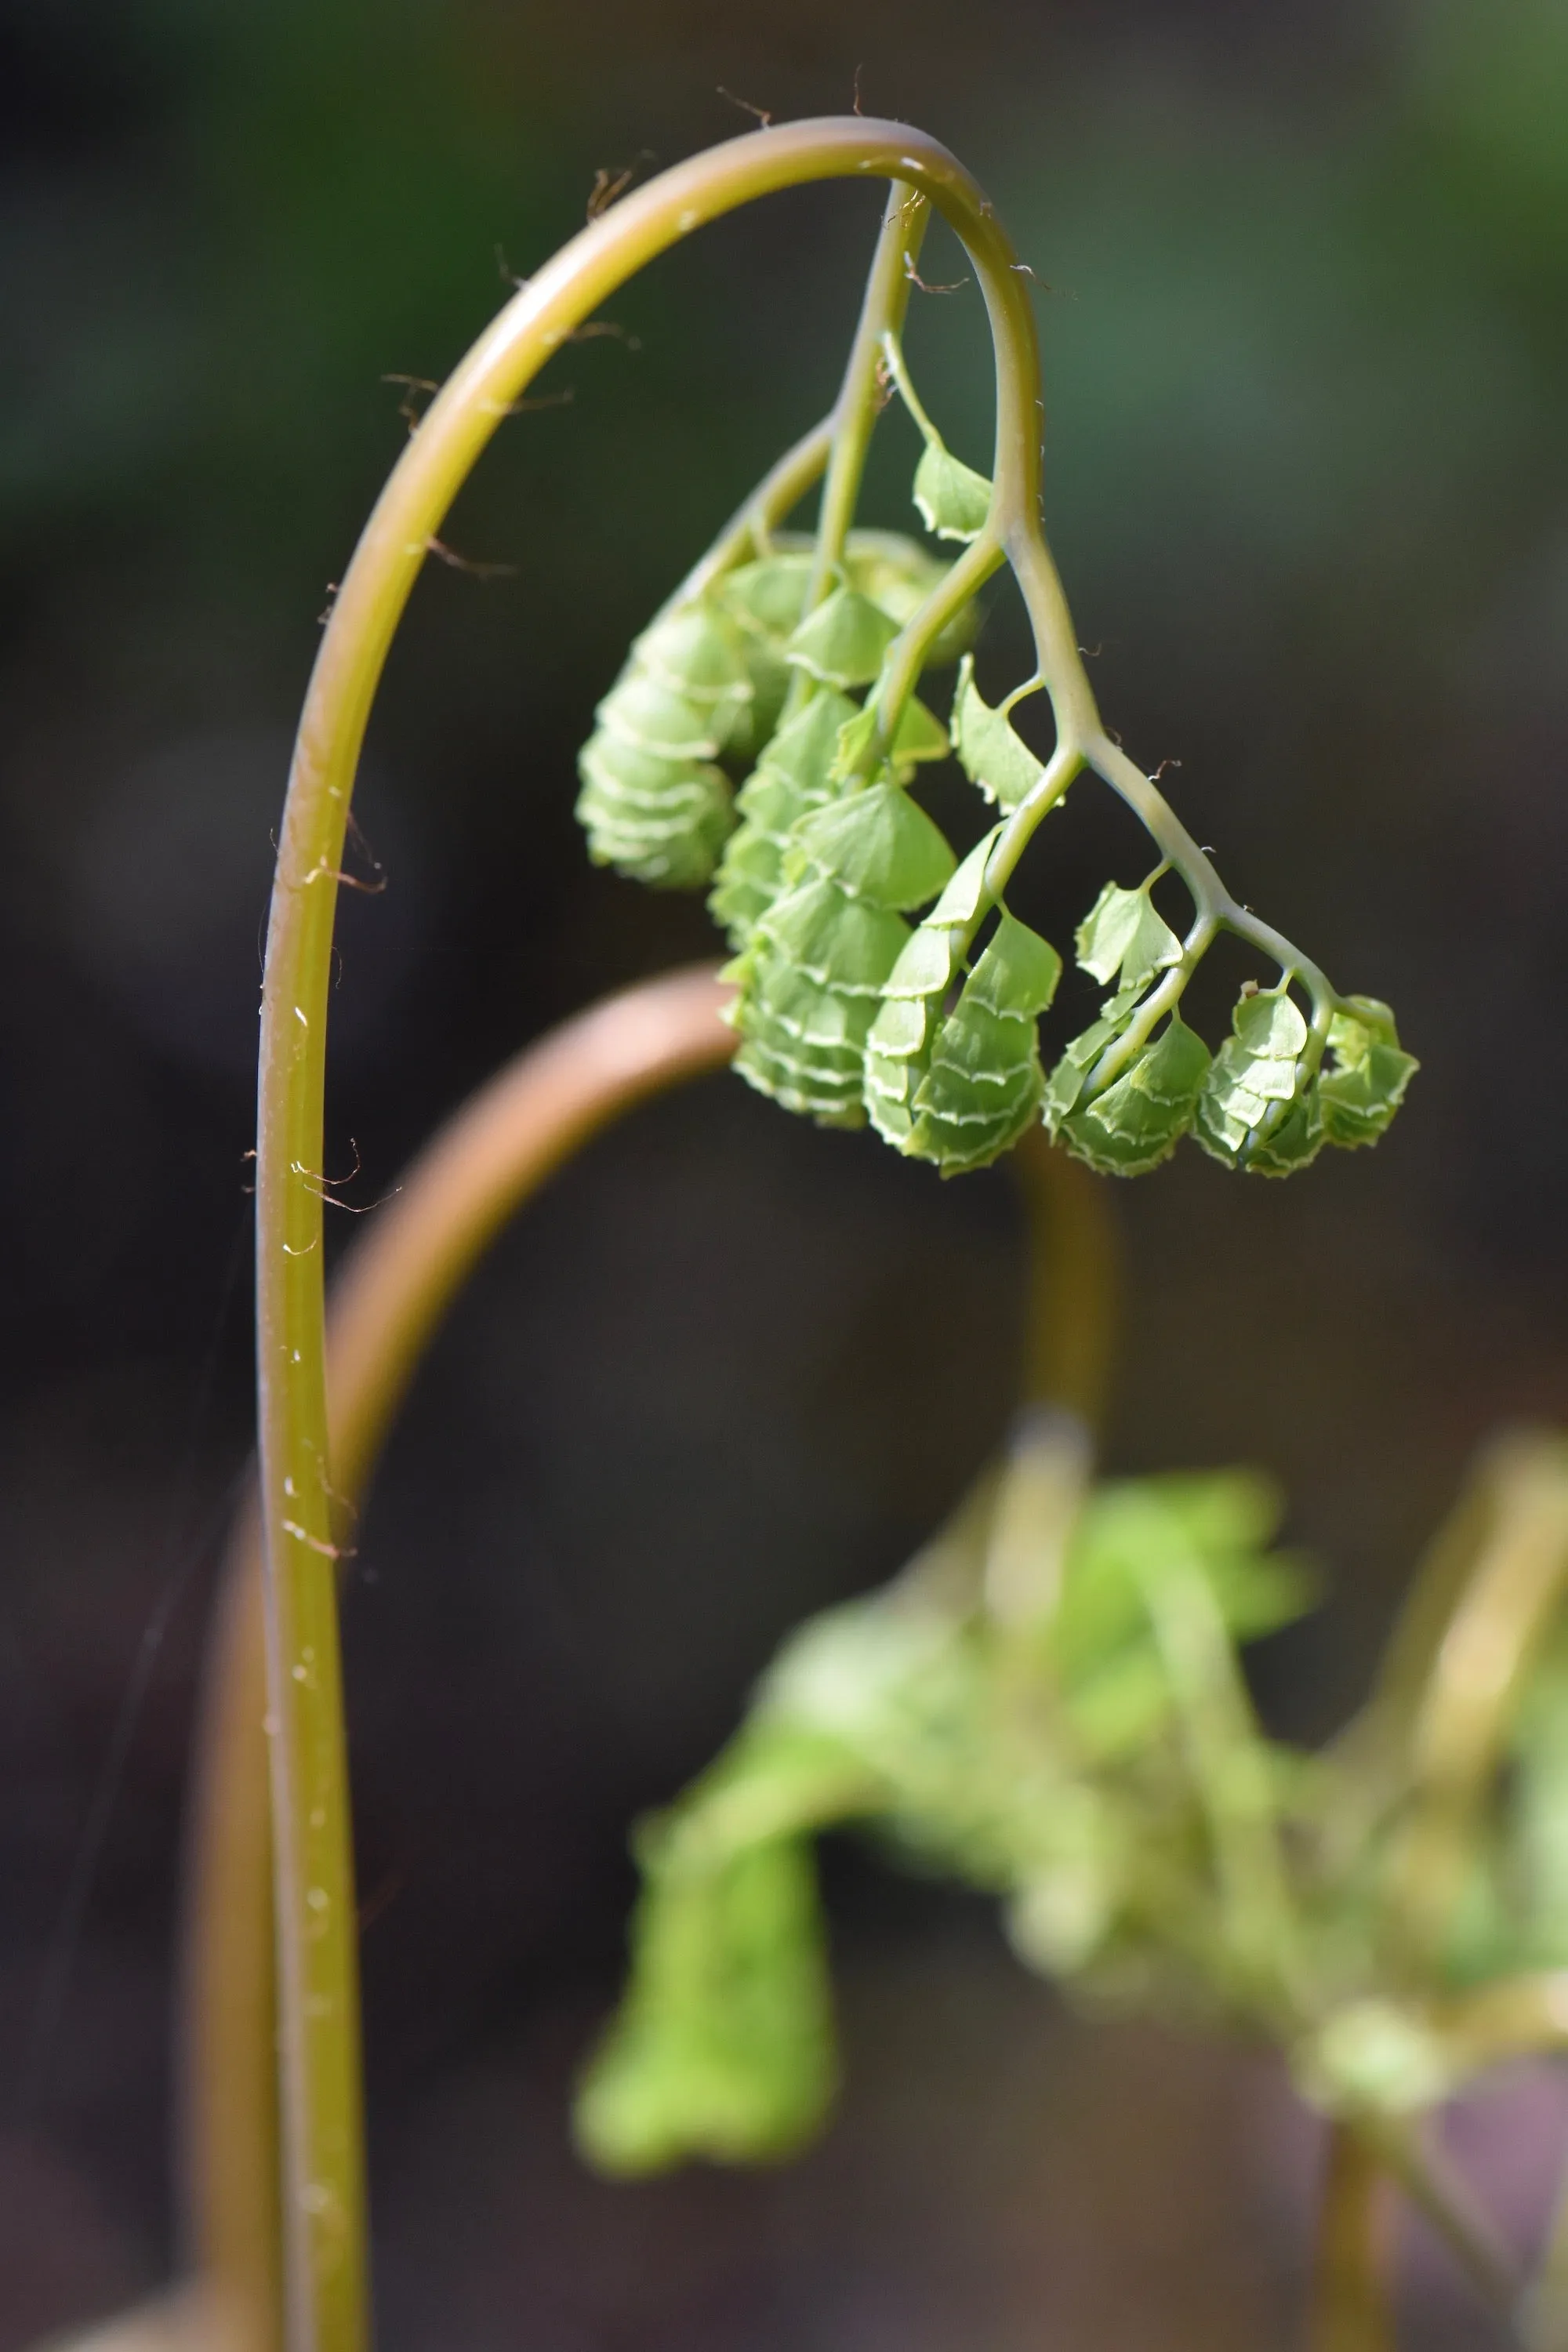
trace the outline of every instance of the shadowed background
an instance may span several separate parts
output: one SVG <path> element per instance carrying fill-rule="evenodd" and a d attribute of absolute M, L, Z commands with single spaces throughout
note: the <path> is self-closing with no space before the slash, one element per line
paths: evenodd
<path fill-rule="evenodd" d="M 1047 379 L 1047 516 L 1105 711 L 1247 898 L 1354 988 L 1390 997 L 1425 1068 L 1388 1141 L 1279 1186 L 1229 1178 L 1194 1153 L 1121 1194 L 1131 1287 L 1109 1451 L 1118 1467 L 1258 1460 L 1289 1486 L 1292 1532 L 1331 1568 L 1331 1605 L 1258 1659 L 1270 1719 L 1299 1737 L 1328 1729 L 1360 1692 L 1375 1637 L 1474 1441 L 1501 1419 L 1568 1413 L 1561 1036 L 1568 618 L 1568 17 L 1549 0 L 1251 7 L 1213 0 L 820 0 L 728 10 L 703 1 L 54 1 L 0 20 L 0 498 L 5 642 L 0 909 L 0 2347 L 113 2307 L 166 2272 L 170 1950 L 184 1747 L 216 1535 L 249 1442 L 248 1145 L 260 928 L 289 734 L 331 583 L 405 433 L 405 379 L 438 379 L 522 274 L 579 225 L 596 172 L 651 168 L 746 127 L 733 100 L 791 115 L 865 103 L 923 121 L 977 171 L 1037 274 Z M 829 1858 L 851 2087 L 830 2144 L 793 2173 L 605 2190 L 576 2170 L 563 2138 L 567 2080 L 619 1965 L 626 1822 L 705 1759 L 786 1624 L 892 1570 L 958 1492 L 1005 1422 L 1017 1336 L 1019 1242 L 1004 1174 L 943 1187 L 867 1139 L 816 1135 L 721 1079 L 639 1116 L 567 1175 L 494 1254 L 422 1378 L 365 1524 L 347 1606 L 385 2345 L 489 2347 L 1225 2347 L 1268 2340 L 1296 2288 L 1313 2148 L 1268 2070 L 1146 2032 L 1072 2030 L 1005 1956 L 985 1907 L 895 1881 L 849 1849 Z M 608 987 L 714 948 L 700 903 L 658 898 L 588 867 L 571 818 L 573 753 L 629 638 L 774 453 L 831 399 L 878 215 L 870 191 L 828 187 L 773 201 L 663 260 L 539 386 L 569 396 L 506 425 L 445 534 L 493 578 L 430 564 L 392 660 L 362 783 L 363 865 L 389 887 L 344 903 L 328 1165 L 370 1202 L 440 1117 L 524 1039 Z M 975 289 L 914 299 L 916 376 L 960 454 L 986 464 L 989 360 Z M 1088 782 L 1028 865 L 1017 906 L 1063 940 L 1107 870 L 1142 871 L 1120 812 Z M 1541 2085 L 1474 2138 L 1526 2176 L 1557 2115 Z M 890 417 L 871 475 L 872 519 L 904 524 L 913 435 Z M 994 590 L 979 658 L 991 694 L 1024 674 L 1018 613 Z M 1484 2340 L 1459 2290 L 1418 2273 L 1424 2343 Z M 927 278 L 963 275 L 939 231 Z"/>

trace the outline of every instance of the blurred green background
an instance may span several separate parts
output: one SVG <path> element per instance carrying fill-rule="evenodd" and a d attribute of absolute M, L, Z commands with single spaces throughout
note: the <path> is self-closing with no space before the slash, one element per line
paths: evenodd
<path fill-rule="evenodd" d="M 400 377 L 439 378 L 522 273 L 578 226 L 597 170 L 649 169 L 747 127 L 736 98 L 782 116 L 847 108 L 918 118 L 976 170 L 1042 281 L 1048 522 L 1105 710 L 1241 892 L 1353 988 L 1390 997 L 1425 1069 L 1388 1142 L 1279 1187 L 1228 1178 L 1194 1154 L 1121 1195 L 1131 1276 L 1110 1456 L 1125 1467 L 1253 1458 L 1278 1472 L 1335 1581 L 1331 1606 L 1261 1661 L 1259 1690 L 1282 1728 L 1320 1733 L 1352 1702 L 1400 1584 L 1478 1437 L 1501 1420 L 1568 1413 L 1562 1054 L 1568 739 L 1568 14 L 1558 0 L 979 0 L 719 7 L 711 0 L 37 1 L 0 16 L 0 513 L 5 630 L 0 885 L 0 2346 L 18 2345 L 153 2286 L 173 2259 L 164 2162 L 174 1887 L 185 1738 L 215 1539 L 249 1441 L 247 1196 L 258 937 L 289 735 L 330 587 L 405 433 Z M 642 1116 L 595 1150 L 497 1251 L 422 1381 L 365 1528 L 348 1608 L 385 2343 L 468 2346 L 1221 2347 L 1267 2341 L 1296 2287 L 1312 2148 L 1268 2072 L 1156 2036 L 1071 2032 L 1002 1955 L 984 1911 L 834 1859 L 852 2089 L 831 2146 L 791 2175 L 598 2189 L 564 2148 L 564 2082 L 617 1969 L 626 1822 L 710 1751 L 779 1631 L 809 1608 L 888 1574 L 961 1487 L 1006 1419 L 1017 1333 L 1018 1238 L 1005 1174 L 943 1188 L 867 1139 L 815 1135 L 721 1079 Z M 819 188 L 707 231 L 610 306 L 623 334 L 571 349 L 552 380 L 571 399 L 504 426 L 446 535 L 503 578 L 428 567 L 395 655 L 367 756 L 360 814 L 390 889 L 345 907 L 332 1097 L 333 1166 L 357 1143 L 371 1199 L 445 1111 L 524 1039 L 615 983 L 714 950 L 702 911 L 590 871 L 571 819 L 572 754 L 629 637 L 769 460 L 831 397 L 877 216 L 868 190 Z M 910 343 L 924 394 L 963 456 L 985 463 L 989 365 L 974 290 L 917 301 Z M 1085 783 L 1019 903 L 1062 938 L 1131 836 Z M 1415 2267 L 1424 2344 L 1483 2341 L 1447 2274 Z M 990 691 L 1023 675 L 1018 615 L 996 592 L 979 656 Z M 872 472 L 873 519 L 902 524 L 912 442 L 894 423 Z M 1555 2112 L 1536 2095 L 1477 2145 L 1537 2150 Z"/>

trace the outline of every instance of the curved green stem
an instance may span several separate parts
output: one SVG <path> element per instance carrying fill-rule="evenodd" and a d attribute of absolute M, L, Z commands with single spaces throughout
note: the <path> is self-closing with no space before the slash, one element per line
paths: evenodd
<path fill-rule="evenodd" d="M 353 779 L 374 693 L 395 627 L 449 505 L 500 420 L 565 339 L 639 268 L 705 223 L 762 194 L 819 179 L 879 176 L 910 184 L 946 216 L 964 244 L 984 291 L 997 355 L 996 494 L 1011 515 L 1034 517 L 1039 486 L 1037 351 L 1026 287 L 1011 248 L 977 186 L 942 146 L 903 125 L 855 118 L 815 120 L 747 134 L 665 173 L 603 215 L 542 268 L 483 334 L 433 402 L 383 493 L 344 577 L 312 674 L 290 773 L 268 927 L 262 1016 L 258 1137 L 258 1379 L 279 1980 L 289 2337 L 294 2352 L 360 2352 L 367 2327 L 353 1899 L 334 1571 L 339 1549 L 327 1425 L 321 1254 L 325 1055 L 336 889 Z"/>
<path fill-rule="evenodd" d="M 1302 1070 L 1308 1076 L 1321 1058 L 1330 1021 L 1341 1000 L 1319 967 L 1281 934 L 1235 899 L 1152 779 L 1142 772 L 1103 728 L 1084 667 L 1067 599 L 1042 529 L 1037 504 L 1024 502 L 1018 484 L 997 476 L 984 530 L 891 649 L 877 693 L 879 745 L 889 742 L 918 677 L 926 646 L 1002 560 L 1011 560 L 1037 638 L 1037 678 L 1050 693 L 1058 734 L 1057 749 L 1037 787 L 1012 814 L 992 856 L 979 921 L 1000 897 L 1033 833 L 1084 764 L 1089 763 L 1137 814 L 1170 866 L 1180 871 L 1194 901 L 1194 918 L 1182 961 L 1158 992 L 1158 1002 L 1112 1049 L 1089 1083 L 1092 1092 L 1125 1065 L 1175 1002 L 1219 929 L 1226 928 L 1275 960 L 1283 972 L 1300 977 L 1312 999 L 1314 1021 Z M 882 355 L 901 398 L 928 446 L 946 447 L 910 380 L 896 325 L 881 335 Z"/>

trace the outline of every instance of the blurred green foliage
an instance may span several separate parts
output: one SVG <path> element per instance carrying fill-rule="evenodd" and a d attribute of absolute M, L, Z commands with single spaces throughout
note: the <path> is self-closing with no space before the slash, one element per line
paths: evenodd
<path fill-rule="evenodd" d="M 809 1841 L 844 1823 L 871 1833 L 911 1868 L 952 1875 L 998 1896 L 1018 1957 L 1098 2014 L 1147 2011 L 1247 2032 L 1279 2047 L 1307 2100 L 1366 2137 L 1464 2253 L 1472 2224 L 1413 2134 L 1413 2124 L 1501 2062 L 1563 2047 L 1568 1966 L 1563 1874 L 1563 1601 L 1568 1580 L 1568 1444 L 1552 1434 L 1520 1435 L 1490 1448 L 1415 1585 L 1371 1699 L 1333 1744 L 1316 1754 L 1268 1739 L 1253 1710 L 1240 1652 L 1312 1606 L 1314 1582 L 1300 1562 L 1269 1549 L 1280 1507 L 1267 1482 L 1240 1472 L 1089 1485 L 1080 1424 L 1036 1408 L 945 1528 L 889 1587 L 816 1618 L 790 1637 L 762 1679 L 742 1727 L 714 1765 L 636 1840 L 643 1878 L 627 1992 L 580 2086 L 576 2134 L 589 2158 L 608 2173 L 651 2172 L 694 2156 L 754 2162 L 789 2156 L 826 2116 L 836 2076 Z"/>

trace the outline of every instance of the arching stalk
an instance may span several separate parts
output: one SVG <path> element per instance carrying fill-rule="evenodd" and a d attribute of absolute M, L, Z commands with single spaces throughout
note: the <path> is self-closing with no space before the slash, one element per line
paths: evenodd
<path fill-rule="evenodd" d="M 1066 608 L 1038 536 L 1038 363 L 1028 296 L 1013 252 L 978 187 L 940 144 L 902 125 L 849 118 L 805 121 L 747 134 L 668 171 L 615 206 L 557 254 L 499 315 L 434 401 L 380 499 L 342 583 L 311 677 L 291 769 L 268 925 L 262 1020 L 257 1154 L 258 1415 L 282 2097 L 282 2168 L 289 2341 L 294 2352 L 361 2352 L 368 2330 L 353 1879 L 334 1572 L 341 1538 L 328 1434 L 321 1252 L 325 1054 L 336 887 L 355 772 L 374 693 L 397 621 L 449 506 L 497 425 L 554 351 L 637 269 L 705 223 L 761 194 L 829 177 L 887 177 L 925 195 L 962 237 L 984 291 L 996 350 L 995 501 L 1016 547 L 1030 546 L 1031 606 L 1054 633 L 1052 683 L 1081 675 Z"/>

